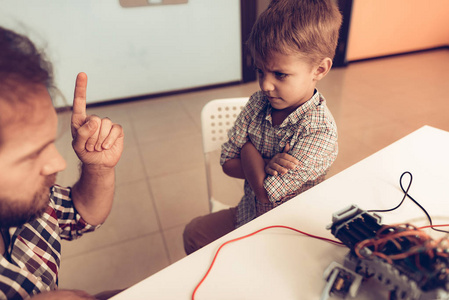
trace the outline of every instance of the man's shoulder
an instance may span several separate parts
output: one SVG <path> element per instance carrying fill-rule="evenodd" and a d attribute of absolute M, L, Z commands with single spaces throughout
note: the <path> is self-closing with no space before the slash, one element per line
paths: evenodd
<path fill-rule="evenodd" d="M 63 187 L 59 185 L 56 184 L 52 186 L 50 191 L 52 195 L 59 198 L 70 199 L 71 195 L 71 188 L 69 187 Z"/>
<path fill-rule="evenodd" d="M 53 210 L 55 214 L 55 218 L 60 219 L 70 219 L 74 218 L 75 213 L 75 209 L 71 197 L 71 187 L 63 187 L 59 185 L 55 185 L 50 188 L 49 203 L 49 207 Z"/>
<path fill-rule="evenodd" d="M 69 187 L 64 187 L 54 184 L 50 189 L 50 205 L 54 206 L 58 206 L 67 207 L 72 206 L 71 195 L 71 188 Z"/>

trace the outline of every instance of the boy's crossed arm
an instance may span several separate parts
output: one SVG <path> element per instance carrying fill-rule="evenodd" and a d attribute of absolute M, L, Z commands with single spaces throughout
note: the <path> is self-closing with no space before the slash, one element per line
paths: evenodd
<path fill-rule="evenodd" d="M 265 159 L 266 164 L 265 168 L 265 172 L 270 175 L 275 176 L 279 174 L 282 175 L 288 172 L 288 170 L 294 169 L 300 162 L 293 156 L 287 153 L 290 151 L 290 144 L 287 143 L 281 153 L 277 153 L 273 158 L 269 159 Z"/>
<path fill-rule="evenodd" d="M 264 159 L 260 153 L 249 140 L 242 148 L 240 154 L 240 158 L 231 159 L 223 164 L 223 170 L 228 176 L 244 179 L 246 179 L 251 187 L 258 201 L 265 204 L 271 204 L 267 192 L 264 187 L 264 181 L 267 175 L 274 175 L 272 176 L 282 175 L 295 168 L 299 163 L 297 159 L 287 153 L 290 149 L 290 144 L 286 145 L 282 153 L 278 153 L 272 159 Z"/>

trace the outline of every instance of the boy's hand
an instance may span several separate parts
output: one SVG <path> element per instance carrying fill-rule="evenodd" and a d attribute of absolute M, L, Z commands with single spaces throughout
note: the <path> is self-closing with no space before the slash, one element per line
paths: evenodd
<path fill-rule="evenodd" d="M 265 172 L 270 175 L 275 176 L 279 174 L 282 175 L 286 173 L 290 170 L 296 168 L 296 167 L 299 163 L 299 161 L 294 157 L 288 154 L 288 152 L 290 149 L 290 145 L 287 143 L 283 150 L 283 152 L 277 154 L 266 164 L 265 168 Z"/>
<path fill-rule="evenodd" d="M 100 167 L 113 168 L 118 162 L 123 151 L 124 133 L 122 127 L 118 124 L 112 123 L 110 119 L 106 118 L 102 119 L 95 115 L 88 116 L 86 113 L 86 99 L 87 77 L 86 73 L 79 73 L 76 80 L 73 104 L 73 111 L 71 119 L 71 130 L 73 139 L 72 144 L 74 150 L 81 161 L 87 165 Z"/>

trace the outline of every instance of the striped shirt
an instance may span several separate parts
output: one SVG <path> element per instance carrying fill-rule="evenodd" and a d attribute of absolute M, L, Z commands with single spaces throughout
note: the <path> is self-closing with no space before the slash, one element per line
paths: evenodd
<path fill-rule="evenodd" d="M 0 256 L 0 299 L 26 299 L 41 292 L 53 290 L 57 288 L 61 248 L 61 238 L 69 240 L 76 239 L 86 232 L 94 230 L 100 226 L 95 227 L 86 223 L 76 211 L 71 200 L 71 189 L 53 186 L 50 192 L 50 199 L 48 207 L 41 217 L 19 227 L 10 228 L 6 235 L 5 245 L 6 249 L 4 256 Z"/>
<path fill-rule="evenodd" d="M 240 157 L 240 151 L 246 142 L 250 141 L 264 158 L 271 158 L 276 154 L 282 152 L 287 143 L 291 146 L 289 153 L 299 161 L 299 165 L 294 169 L 283 175 L 266 176 L 264 183 L 270 202 L 269 204 L 264 204 L 256 200 L 254 193 L 246 179 L 244 185 L 244 195 L 238 205 L 237 210 L 237 228 L 267 211 L 281 204 L 323 180 L 326 173 L 336 158 L 338 150 L 336 125 L 332 115 L 328 109 L 324 97 L 316 90 L 313 97 L 292 112 L 279 126 L 273 126 L 271 116 L 272 108 L 268 100 L 260 90 L 252 95 L 238 117 L 233 127 L 228 134 L 229 140 L 222 145 L 220 164 L 222 165 L 228 160 Z"/>

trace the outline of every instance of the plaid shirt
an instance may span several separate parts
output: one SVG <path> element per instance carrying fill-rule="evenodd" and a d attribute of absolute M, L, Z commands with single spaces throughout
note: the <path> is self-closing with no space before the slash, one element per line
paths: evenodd
<path fill-rule="evenodd" d="M 70 197 L 71 189 L 53 186 L 50 192 L 50 200 L 49 205 L 41 217 L 22 226 L 8 229 L 10 235 L 6 234 L 6 253 L 0 257 L 0 299 L 26 299 L 33 295 L 46 291 L 57 289 L 57 281 L 60 262 L 61 244 L 61 238 L 69 240 L 76 239 L 84 233 L 99 228 L 87 224 L 75 210 Z"/>
<path fill-rule="evenodd" d="M 282 152 L 286 144 L 290 144 L 291 149 L 288 153 L 296 158 L 300 163 L 296 168 L 283 175 L 267 176 L 264 183 L 270 202 L 269 204 L 264 204 L 256 200 L 254 193 L 246 179 L 244 185 L 244 195 L 238 205 L 237 210 L 237 227 L 243 225 L 256 217 L 294 197 L 300 193 L 322 181 L 330 166 L 336 158 L 338 150 L 336 125 L 332 115 L 328 109 L 324 98 L 317 90 L 312 98 L 299 107 L 286 118 L 280 126 L 273 126 L 271 116 L 272 108 L 267 99 L 260 90 L 252 95 L 248 102 L 239 115 L 233 127 L 228 134 L 229 140 L 222 147 L 220 162 L 222 166 L 228 160 L 240 157 L 240 150 L 247 141 L 251 141 L 264 158 L 271 158 L 276 154 Z"/>

